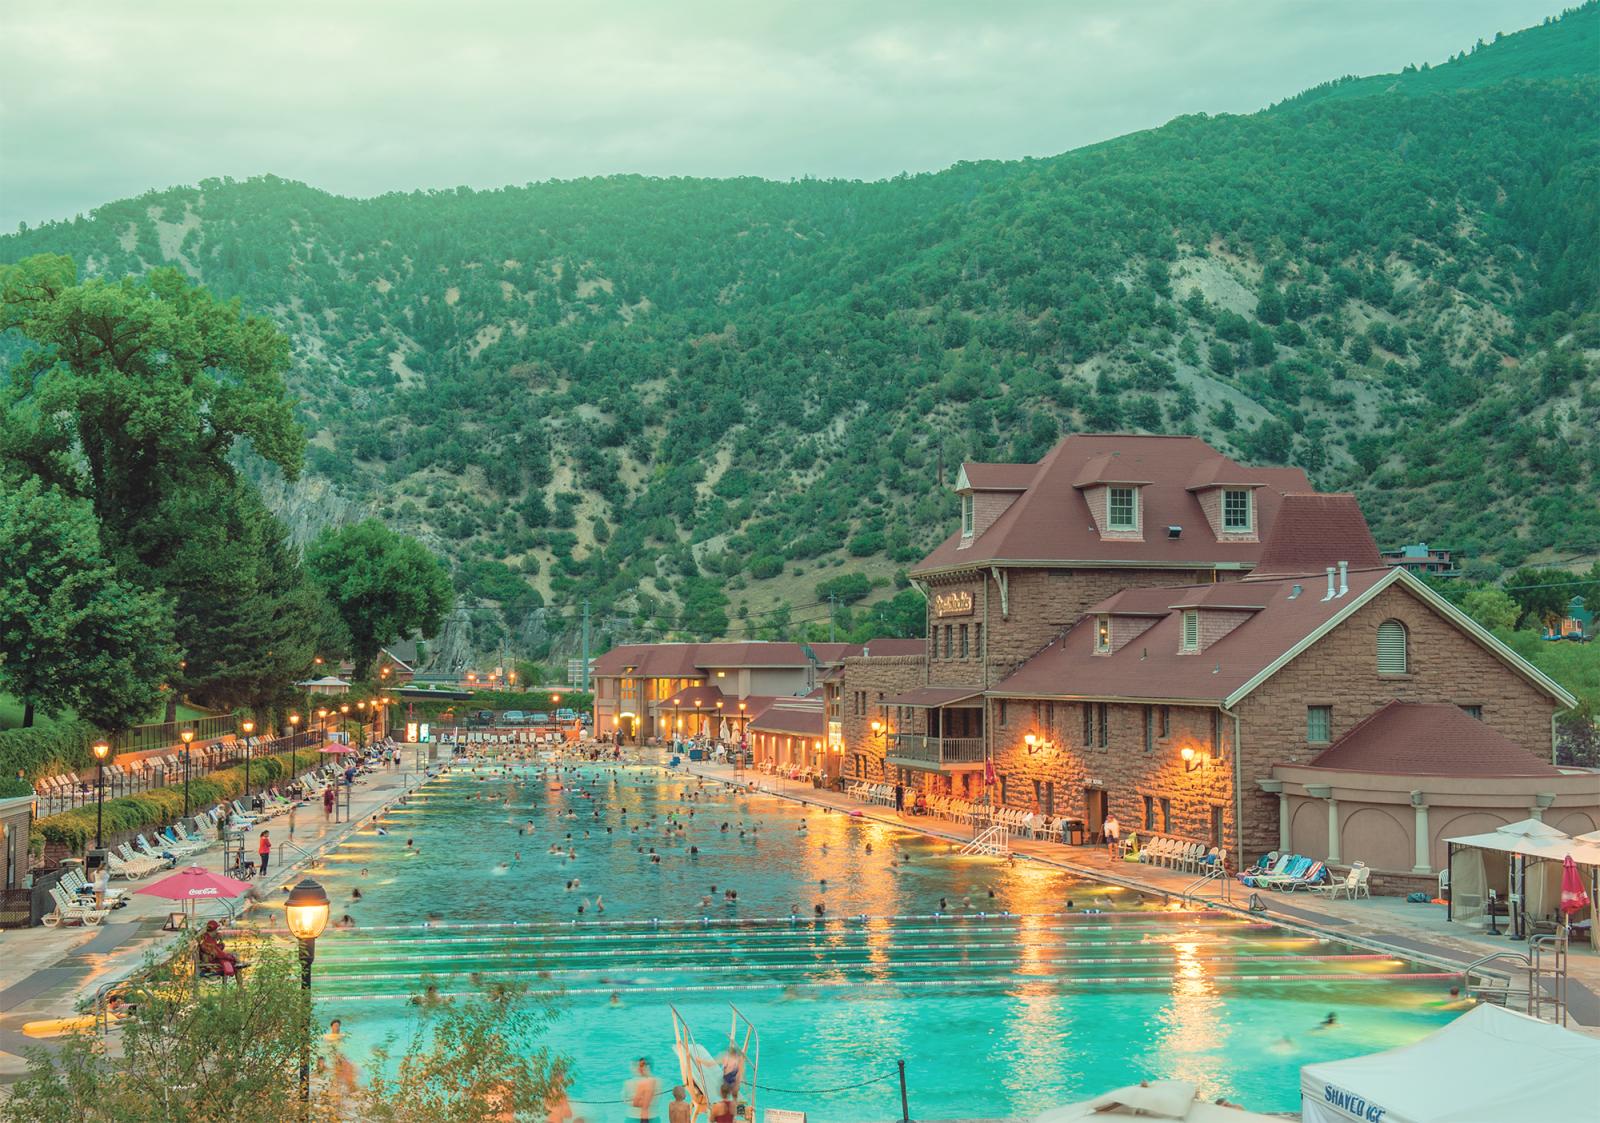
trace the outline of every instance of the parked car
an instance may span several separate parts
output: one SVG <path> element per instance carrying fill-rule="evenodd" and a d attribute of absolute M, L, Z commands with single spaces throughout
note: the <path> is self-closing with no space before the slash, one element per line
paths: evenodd
<path fill-rule="evenodd" d="M 544 725 L 550 723 L 550 715 L 545 712 L 534 712 L 528 716 L 529 723 L 535 725 Z"/>
<path fill-rule="evenodd" d="M 528 720 L 526 714 L 520 710 L 507 710 L 501 716 L 501 723 L 508 725 L 518 725 L 523 724 Z"/>
<path fill-rule="evenodd" d="M 470 726 L 481 726 L 494 724 L 495 716 L 494 711 L 481 709 L 469 712 L 465 723 Z"/>
<path fill-rule="evenodd" d="M 576 711 L 570 708 L 560 708 L 555 711 L 556 720 L 563 723 L 569 723 L 577 719 L 577 715 Z"/>

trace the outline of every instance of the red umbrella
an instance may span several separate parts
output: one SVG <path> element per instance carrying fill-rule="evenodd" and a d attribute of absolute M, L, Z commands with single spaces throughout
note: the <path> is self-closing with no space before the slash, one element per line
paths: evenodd
<path fill-rule="evenodd" d="M 211 872 L 199 866 L 192 866 L 177 871 L 166 877 L 134 890 L 136 894 L 147 894 L 173 900 L 193 900 L 207 898 L 234 898 L 245 894 L 250 888 L 249 883 Z"/>
<path fill-rule="evenodd" d="M 1583 910 L 1590 904 L 1590 899 L 1573 858 L 1570 854 L 1564 858 L 1561 891 L 1559 906 L 1561 913 L 1569 914 Z"/>
<path fill-rule="evenodd" d="M 326 743 L 319 751 L 323 754 L 334 755 L 354 753 L 354 750 L 343 744 L 331 741 Z"/>

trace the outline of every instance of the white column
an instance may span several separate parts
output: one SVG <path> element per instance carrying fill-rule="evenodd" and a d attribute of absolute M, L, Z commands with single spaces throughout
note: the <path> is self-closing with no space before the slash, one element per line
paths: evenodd
<path fill-rule="evenodd" d="M 1422 874 L 1430 874 L 1434 872 L 1431 866 L 1429 817 L 1427 804 L 1421 800 L 1426 798 L 1414 796 L 1414 804 L 1415 863 L 1412 872 Z"/>
<path fill-rule="evenodd" d="M 1328 852 L 1327 863 L 1334 864 L 1341 862 L 1340 851 L 1340 836 L 1337 799 L 1331 796 L 1327 798 L 1328 818 Z"/>
<path fill-rule="evenodd" d="M 1257 784 L 1265 793 L 1277 795 L 1279 820 L 1278 831 L 1278 851 L 1283 854 L 1290 850 L 1291 825 L 1290 820 L 1290 801 L 1283 781 L 1275 779 L 1258 779 Z"/>

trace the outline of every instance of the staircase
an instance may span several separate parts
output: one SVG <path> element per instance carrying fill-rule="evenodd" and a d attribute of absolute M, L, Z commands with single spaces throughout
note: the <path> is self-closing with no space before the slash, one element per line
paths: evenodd
<path fill-rule="evenodd" d="M 986 828 L 960 849 L 960 854 L 977 854 L 995 856 L 1005 856 L 1010 853 L 1008 828 L 1003 825 L 996 825 Z"/>

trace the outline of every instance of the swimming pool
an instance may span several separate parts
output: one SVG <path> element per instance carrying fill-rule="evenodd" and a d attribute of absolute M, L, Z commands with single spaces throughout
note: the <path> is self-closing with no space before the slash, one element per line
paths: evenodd
<path fill-rule="evenodd" d="M 425 977 L 446 994 L 504 978 L 564 996 L 548 1042 L 574 1059 L 574 1099 L 615 1104 L 631 1057 L 651 1056 L 664 1079 L 672 1078 L 670 1003 L 714 1052 L 726 1038 L 732 1002 L 760 1031 L 762 1085 L 761 1106 L 803 1108 L 816 1123 L 899 1117 L 895 1061 L 903 1057 L 914 1118 L 1016 1117 L 1145 1077 L 1181 1077 L 1257 1110 L 1297 1109 L 1299 1065 L 1406 1044 L 1449 1020 L 1446 978 L 1412 963 L 1228 914 L 1170 910 L 1130 892 L 1032 863 L 959 855 L 949 844 L 865 820 L 643 768 L 586 766 L 551 780 L 536 770 L 503 775 L 458 770 L 432 782 L 386 816 L 387 837 L 366 830 L 329 855 L 316 875 L 358 927 L 319 940 L 315 989 L 324 1017 L 342 1017 L 350 1046 L 361 1051 L 403 1026 Z M 620 1106 L 583 1109 L 594 1123 L 622 1117 Z"/>

